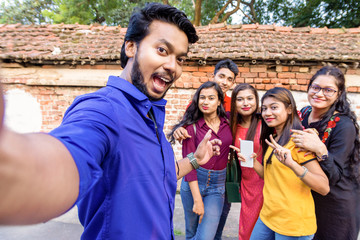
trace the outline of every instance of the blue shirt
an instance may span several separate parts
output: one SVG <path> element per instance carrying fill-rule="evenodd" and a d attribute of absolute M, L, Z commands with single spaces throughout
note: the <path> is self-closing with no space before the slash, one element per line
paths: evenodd
<path fill-rule="evenodd" d="M 79 195 L 77 201 L 79 212 L 79 218 L 85 229 L 81 239 L 123 239 L 127 240 L 162 239 L 174 239 L 173 230 L 173 214 L 177 180 L 175 170 L 174 156 L 173 151 L 163 132 L 166 100 L 161 100 L 156 102 L 152 102 L 132 84 L 118 77 L 110 76 L 106 87 L 95 92 L 77 97 L 65 114 L 62 124 L 50 133 L 64 144 L 71 154 L 77 166 L 80 177 Z M 152 120 L 146 116 L 152 107 L 159 131 L 159 141 L 156 135 L 155 126 Z"/>

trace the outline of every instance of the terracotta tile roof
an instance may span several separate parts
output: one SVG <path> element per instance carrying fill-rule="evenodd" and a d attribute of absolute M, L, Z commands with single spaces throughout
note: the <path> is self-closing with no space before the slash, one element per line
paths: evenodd
<path fill-rule="evenodd" d="M 189 59 L 196 60 L 218 60 L 224 58 L 229 58 L 237 60 L 297 61 L 315 61 L 356 62 L 360 60 L 360 28 L 342 29 L 313 28 L 307 27 L 303 28 L 281 27 L 273 25 L 260 25 L 256 24 L 238 25 L 215 24 L 197 28 L 200 38 L 198 42 L 190 47 Z M 52 63 L 84 64 L 111 63 L 119 63 L 121 47 L 126 28 L 75 24 L 69 25 L 64 24 L 52 25 L 26 25 L 16 24 L 8 25 L 0 24 L 0 59 L 11 62 Z"/>

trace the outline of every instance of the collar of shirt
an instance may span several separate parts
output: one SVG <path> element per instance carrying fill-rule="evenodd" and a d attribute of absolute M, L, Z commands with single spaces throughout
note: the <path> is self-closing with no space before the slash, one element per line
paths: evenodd
<path fill-rule="evenodd" d="M 107 84 L 107 86 L 111 86 L 116 88 L 120 90 L 126 94 L 131 96 L 140 106 L 138 109 L 143 113 L 141 114 L 147 115 L 148 112 L 152 106 L 163 107 L 163 109 L 166 105 L 167 101 L 163 99 L 156 101 L 150 101 L 147 96 L 137 89 L 133 84 L 122 78 L 115 76 L 109 76 Z"/>

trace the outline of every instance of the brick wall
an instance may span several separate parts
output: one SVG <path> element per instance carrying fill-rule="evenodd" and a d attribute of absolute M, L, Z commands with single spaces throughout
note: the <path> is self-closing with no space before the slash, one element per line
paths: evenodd
<path fill-rule="evenodd" d="M 110 75 L 119 75 L 121 71 L 119 66 L 82 66 L 70 69 L 68 66 L 63 66 L 49 65 L 40 67 L 34 66 L 28 67 L 24 67 L 18 64 L 3 64 L 1 72 L 4 89 L 6 93 L 17 88 L 17 93 L 30 94 L 40 106 L 40 110 L 33 109 L 24 105 L 26 109 L 7 109 L 7 112 L 19 112 L 32 111 L 40 111 L 41 119 L 41 131 L 47 132 L 59 125 L 65 111 L 72 102 L 76 96 L 95 91 L 106 84 L 107 77 Z M 236 79 L 236 83 L 241 83 L 245 82 L 254 85 L 259 91 L 260 96 L 267 90 L 277 86 L 282 86 L 292 91 L 299 108 L 307 104 L 306 91 L 308 82 L 312 75 L 321 67 L 320 65 L 310 66 L 257 65 L 242 63 L 239 67 L 240 72 Z M 165 131 L 168 132 L 184 113 L 186 107 L 195 91 L 202 83 L 207 81 L 212 78 L 212 74 L 214 70 L 214 66 L 198 66 L 189 64 L 188 66 L 184 66 L 182 76 L 167 93 L 166 98 L 168 100 Z M 353 109 L 360 120 L 360 69 L 346 69 L 342 69 L 346 75 L 347 81 L 347 88 Z M 174 148 L 178 157 L 180 157 L 180 146 L 178 143 Z M 12 118 L 7 121 L 13 122 Z M 16 116 L 21 117 L 21 114 Z"/>

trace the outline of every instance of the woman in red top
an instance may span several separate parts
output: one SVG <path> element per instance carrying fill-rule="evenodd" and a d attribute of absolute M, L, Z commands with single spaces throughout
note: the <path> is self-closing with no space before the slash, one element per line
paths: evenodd
<path fill-rule="evenodd" d="M 258 113 L 259 105 L 259 99 L 258 94 L 255 88 L 249 84 L 245 83 L 241 83 L 235 87 L 232 93 L 231 112 L 231 128 L 233 139 L 233 144 L 240 149 L 240 139 L 245 140 L 252 140 L 254 143 L 254 152 L 257 153 L 257 161 L 262 162 L 262 149 L 259 141 L 260 137 L 261 123 L 261 117 Z M 258 218 L 263 202 L 263 196 L 262 192 L 264 183 L 263 179 L 257 174 L 253 168 L 241 167 L 242 174 L 241 177 L 241 196 L 242 200 L 240 213 L 239 226 L 239 240 L 249 240 L 253 228 Z"/>

